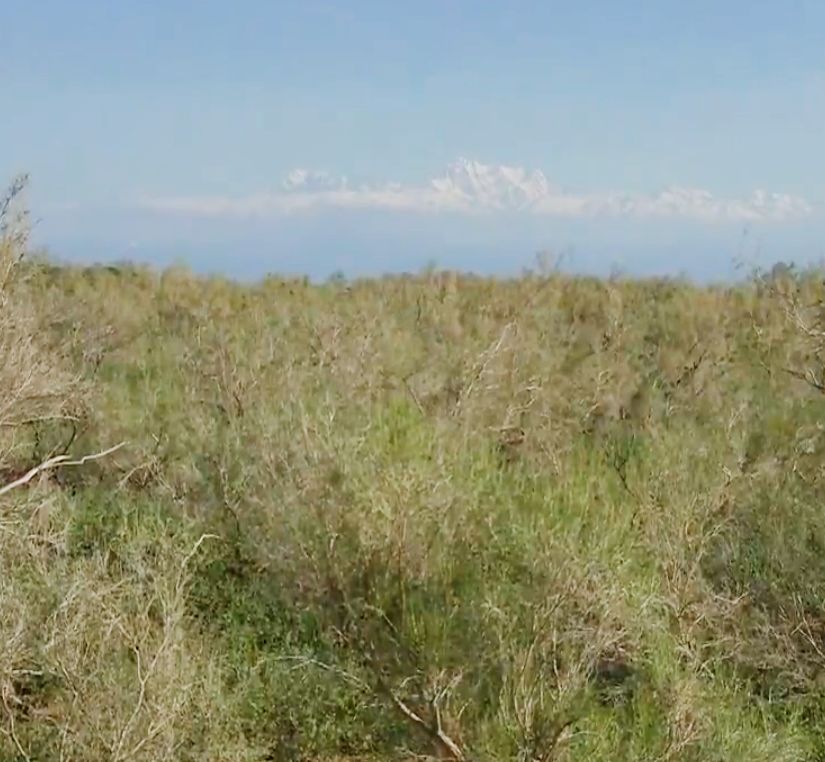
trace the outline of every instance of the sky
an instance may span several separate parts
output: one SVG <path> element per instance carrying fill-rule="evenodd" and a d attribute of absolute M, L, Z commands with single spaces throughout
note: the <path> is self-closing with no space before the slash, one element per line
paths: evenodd
<path fill-rule="evenodd" d="M 516 274 L 544 251 L 580 271 L 726 278 L 737 269 L 779 261 L 820 261 L 825 251 L 825 4 L 818 0 L 624 0 L 535 1 L 429 0 L 403 4 L 376 0 L 281 0 L 100 2 L 93 0 L 4 0 L 0 5 L 0 183 L 21 171 L 30 174 L 28 202 L 37 221 L 34 239 L 56 258 L 75 261 L 134 260 L 163 265 L 176 262 L 245 279 L 271 272 L 360 275 L 420 269 L 428 264 L 498 274 Z"/>

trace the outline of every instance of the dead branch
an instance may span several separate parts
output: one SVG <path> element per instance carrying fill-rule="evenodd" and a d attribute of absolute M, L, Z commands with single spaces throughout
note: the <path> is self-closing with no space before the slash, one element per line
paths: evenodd
<path fill-rule="evenodd" d="M 378 682 L 378 689 L 389 697 L 395 706 L 410 722 L 419 727 L 446 751 L 450 758 L 456 762 L 466 762 L 466 756 L 460 747 L 443 729 L 439 701 L 449 688 L 440 690 L 430 702 L 432 713 L 432 721 L 428 722 L 413 710 L 379 677 Z M 300 656 L 283 656 L 276 659 L 280 662 L 293 662 L 297 668 L 315 667 L 339 676 L 343 678 L 357 689 L 366 693 L 374 691 L 364 680 L 343 669 L 310 657 Z"/>
<path fill-rule="evenodd" d="M 787 318 L 804 334 L 810 338 L 820 340 L 825 339 L 825 331 L 816 329 L 810 326 L 800 311 L 799 303 L 795 300 L 784 306 L 784 311 Z"/>
<path fill-rule="evenodd" d="M 9 706 L 8 699 L 9 697 L 7 688 L 4 684 L 0 690 L 0 695 L 4 712 L 7 716 L 9 725 L 8 730 L 2 728 L 1 732 L 8 737 L 12 741 L 21 757 L 27 762 L 31 762 L 31 758 L 27 753 L 23 747 L 16 733 L 14 712 L 13 708 Z"/>
<path fill-rule="evenodd" d="M 364 692 L 371 692 L 370 686 L 359 677 L 344 669 L 321 661 L 311 657 L 286 655 L 288 656 L 284 656 L 276 657 L 275 661 L 280 662 L 295 663 L 291 669 L 299 669 L 309 667 L 315 667 L 322 670 L 341 677 L 355 687 Z"/>
<path fill-rule="evenodd" d="M 222 539 L 217 535 L 209 533 L 204 533 L 197 541 L 189 552 L 184 558 L 181 564 L 177 577 L 175 591 L 179 598 L 182 598 L 184 590 L 184 577 L 187 566 L 197 553 L 204 542 L 209 539 Z"/>
<path fill-rule="evenodd" d="M 403 382 L 407 391 L 412 399 L 416 407 L 422 416 L 426 416 L 425 410 L 421 403 L 419 398 L 412 386 L 409 379 L 409 376 L 403 378 Z"/>
<path fill-rule="evenodd" d="M 457 762 L 464 762 L 466 756 L 459 746 L 444 732 L 441 722 L 440 710 L 435 701 L 432 702 L 433 708 L 434 722 L 428 723 L 405 704 L 391 689 L 389 694 L 395 705 L 404 716 L 418 726 L 422 728 L 430 735 L 447 751 L 451 758 Z"/>
<path fill-rule="evenodd" d="M 480 355 L 476 363 L 476 366 L 469 382 L 462 390 L 456 403 L 451 413 L 452 416 L 457 416 L 461 411 L 463 404 L 471 395 L 477 382 L 482 378 L 491 362 L 501 349 L 512 328 L 516 330 L 517 326 L 516 321 L 511 321 L 504 326 L 497 340 Z"/>
<path fill-rule="evenodd" d="M 172 718 L 168 715 L 155 722 L 150 723 L 150 727 L 146 735 L 135 743 L 130 752 L 126 750 L 126 743 L 140 716 L 146 707 L 147 687 L 156 673 L 161 657 L 172 647 L 174 636 L 174 628 L 166 624 L 162 640 L 149 664 L 144 667 L 139 646 L 135 644 L 131 647 L 135 655 L 138 684 L 138 695 L 132 712 L 119 733 L 117 741 L 111 750 L 113 761 L 133 758 L 140 749 L 159 735 Z M 178 604 L 182 603 L 184 589 L 184 577 L 187 566 L 207 539 L 219 539 L 215 534 L 203 534 L 183 559 L 180 565 L 175 587 L 175 597 Z M 127 639 L 134 639 L 118 621 L 116 625 Z"/>
<path fill-rule="evenodd" d="M 23 419 L 18 421 L 10 420 L 0 420 L 0 428 L 19 428 L 36 425 L 43 423 L 56 422 L 66 422 L 77 423 L 81 420 L 78 416 L 66 414 L 51 414 Z"/>
<path fill-rule="evenodd" d="M 809 368 L 803 372 L 798 370 L 786 367 L 782 367 L 781 370 L 787 374 L 793 377 L 803 381 L 813 388 L 822 393 L 825 393 L 825 385 L 817 379 L 813 370 Z"/>
<path fill-rule="evenodd" d="M 7 484 L 0 488 L 0 497 L 19 487 L 24 486 L 39 474 L 55 468 L 67 466 L 82 466 L 89 462 L 100 459 L 111 454 L 125 446 L 126 442 L 122 442 L 103 451 L 73 460 L 68 456 L 64 455 L 55 456 L 34 467 L 21 477 Z"/>

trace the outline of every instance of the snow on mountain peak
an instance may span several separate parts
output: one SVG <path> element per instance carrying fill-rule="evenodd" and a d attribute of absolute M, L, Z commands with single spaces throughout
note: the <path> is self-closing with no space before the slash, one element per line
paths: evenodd
<path fill-rule="evenodd" d="M 290 171 L 283 182 L 283 186 L 286 191 L 295 191 L 312 192 L 336 190 L 340 190 L 346 187 L 348 181 L 345 177 L 337 178 L 324 171 L 319 171 L 297 168 Z"/>
<path fill-rule="evenodd" d="M 281 192 L 254 194 L 242 198 L 220 197 L 179 197 L 151 199 L 143 203 L 150 209 L 211 215 L 283 213 L 288 214 L 320 207 L 435 213 L 524 212 L 541 216 L 570 218 L 593 217 L 648 219 L 680 218 L 708 222 L 799 219 L 811 214 L 815 209 L 808 201 L 797 196 L 758 190 L 743 198 L 719 198 L 706 189 L 669 186 L 655 193 L 640 193 L 624 191 L 596 192 L 574 192 L 551 186 L 543 172 L 510 165 L 491 165 L 461 157 L 450 164 L 442 174 L 421 185 L 392 182 L 351 186 L 346 178 L 303 168 L 293 169 L 284 179 Z"/>
<path fill-rule="evenodd" d="M 440 193 L 459 198 L 469 204 L 483 208 L 504 209 L 523 209 L 550 195 L 550 186 L 545 176 L 539 169 L 528 173 L 524 168 L 504 165 L 488 165 L 461 157 L 448 166 L 444 175 L 431 181 L 432 188 Z"/>

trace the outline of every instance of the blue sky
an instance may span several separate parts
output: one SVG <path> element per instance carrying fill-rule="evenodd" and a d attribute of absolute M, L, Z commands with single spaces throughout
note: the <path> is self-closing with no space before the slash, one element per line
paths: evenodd
<path fill-rule="evenodd" d="M 0 60 L 0 178 L 29 171 L 38 239 L 62 258 L 176 260 L 246 278 L 279 269 L 322 275 L 340 269 L 351 274 L 422 267 L 427 262 L 491 272 L 509 272 L 531 263 L 537 249 L 564 251 L 579 270 L 685 271 L 699 277 L 728 275 L 733 260 L 819 259 L 825 246 L 825 45 L 825 2 L 749 0 L 522 2 L 451 0 L 406 2 L 300 0 L 91 2 L 8 0 L 0 4 L 3 56 Z"/>

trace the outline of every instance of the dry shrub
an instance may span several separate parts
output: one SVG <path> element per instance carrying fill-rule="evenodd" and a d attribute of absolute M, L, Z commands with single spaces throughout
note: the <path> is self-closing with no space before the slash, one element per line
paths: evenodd
<path fill-rule="evenodd" d="M 149 545 L 149 538 L 132 538 L 130 557 L 122 559 L 116 573 L 111 558 L 100 554 L 87 559 L 73 558 L 66 537 L 71 515 L 58 496 L 18 503 L 19 511 L 0 520 L 2 547 L 0 557 L 0 606 L 5 613 L 0 626 L 0 746 L 24 759 L 55 758 L 94 760 L 182 759 L 190 755 L 199 758 L 209 734 L 193 735 L 192 728 L 201 722 L 219 729 L 221 723 L 208 717 L 212 708 L 207 700 L 212 678 L 199 641 L 186 631 L 185 597 L 190 561 L 206 538 L 195 543 L 188 551 L 174 541 Z"/>
<path fill-rule="evenodd" d="M 116 760 L 202 758 L 203 746 L 191 750 L 185 741 L 194 737 L 196 743 L 209 743 L 210 733 L 191 731 L 198 717 L 205 727 L 220 727 L 203 698 L 212 678 L 197 641 L 185 634 L 185 596 L 189 563 L 205 538 L 187 549 L 180 535 L 172 539 L 134 536 L 124 556 L 116 559 L 108 552 L 78 559 L 70 543 L 75 508 L 61 491 L 33 480 L 3 491 L 33 464 L 21 465 L 22 448 L 32 427 L 73 421 L 82 402 L 82 387 L 61 353 L 46 348 L 39 331 L 45 316 L 36 312 L 26 297 L 27 218 L 20 206 L 26 178 L 19 178 L 0 201 L 0 491 L 0 696 L 0 759 L 51 759 Z M 231 738 L 222 747 L 233 748 Z"/>
<path fill-rule="evenodd" d="M 386 760 L 409 749 L 453 759 L 594 760 L 805 759 L 821 714 L 802 715 L 822 700 L 811 678 L 820 659 L 823 595 L 816 531 L 823 487 L 816 410 L 795 403 L 817 397 L 805 368 L 819 369 L 817 353 L 789 329 L 782 312 L 752 286 L 729 292 L 681 284 L 546 277 L 509 282 L 449 276 L 314 286 L 271 279 L 254 288 L 172 270 L 158 277 L 112 268 L 70 269 L 27 283 L 14 238 L 5 298 L 19 317 L 5 322 L 4 341 L 44 391 L 20 393 L 8 431 L 23 436 L 25 416 L 43 420 L 67 415 L 73 384 L 60 348 L 68 322 L 78 345 L 108 330 L 92 430 L 101 448 L 125 438 L 134 444 L 116 456 L 108 488 L 82 483 L 74 496 L 45 484 L 0 496 L 0 665 L 0 757 L 88 759 L 323 759 L 371 752 Z M 787 400 L 788 372 L 765 373 L 758 352 L 771 367 L 801 368 L 807 381 Z M 56 310 L 63 325 L 37 335 L 47 311 Z M 75 365 L 88 375 L 85 346 L 75 346 Z M 4 381 L 10 388 L 27 375 L 15 371 Z M 196 543 L 205 531 L 223 539 Z M 803 665 L 803 680 L 784 679 Z"/>
<path fill-rule="evenodd" d="M 28 241 L 27 215 L 21 204 L 26 179 L 22 177 L 14 181 L 0 201 L 0 485 L 9 479 L 2 479 L 2 473 L 11 467 L 26 431 L 36 423 L 70 419 L 74 417 L 80 403 L 80 389 L 77 379 L 64 368 L 60 357 L 42 348 L 39 339 L 39 318 L 25 297 L 23 270 Z"/>

